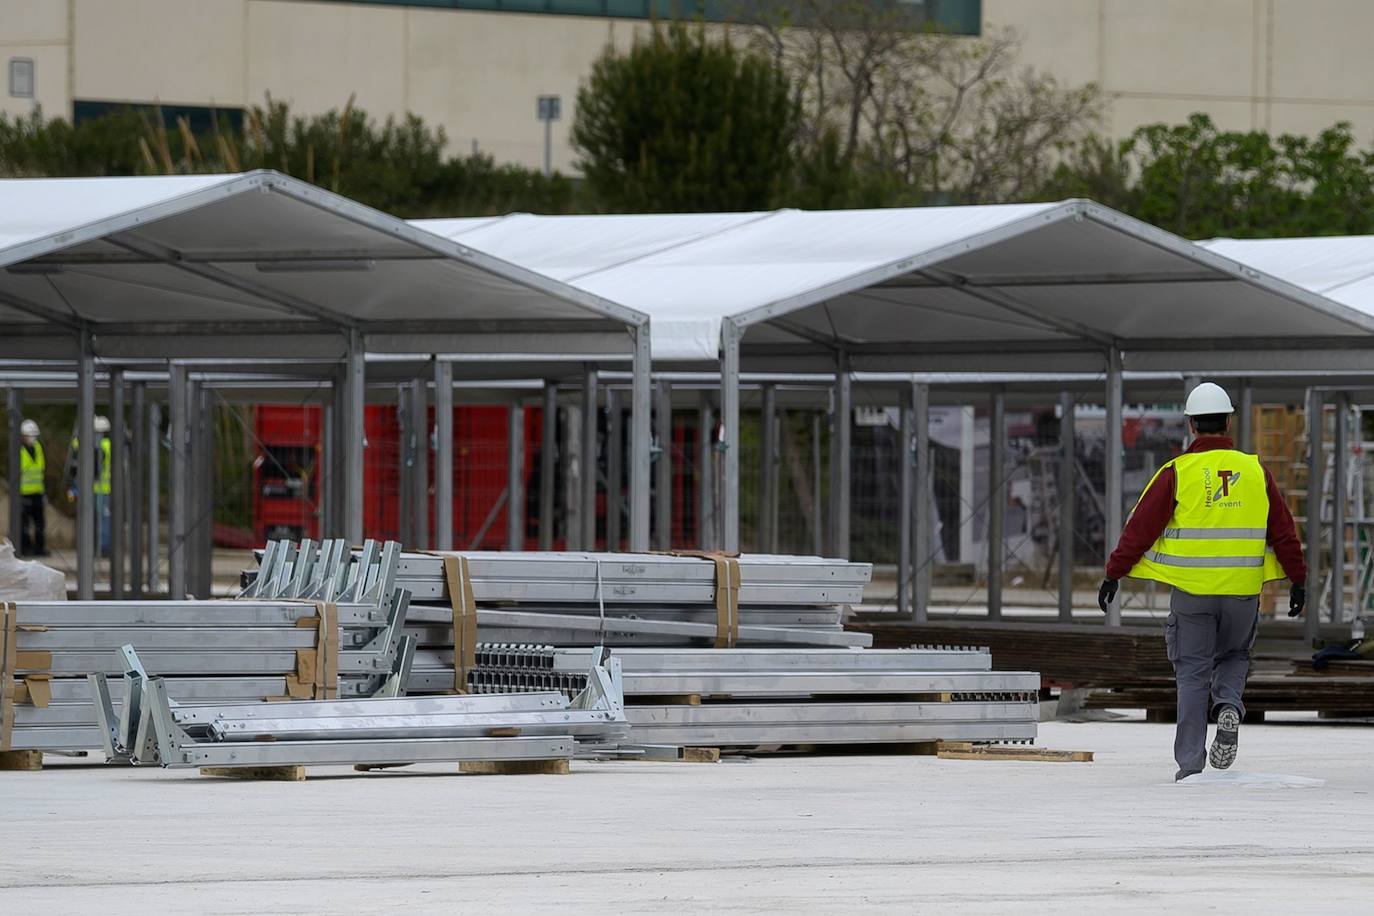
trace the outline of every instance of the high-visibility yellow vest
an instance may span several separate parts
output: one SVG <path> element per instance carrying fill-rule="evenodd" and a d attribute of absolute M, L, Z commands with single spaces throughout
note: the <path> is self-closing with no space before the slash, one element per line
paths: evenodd
<path fill-rule="evenodd" d="M 94 483 L 93 492 L 99 495 L 110 495 L 112 478 L 111 471 L 112 444 L 110 437 L 106 436 L 100 439 L 100 460 L 98 470 L 99 472 Z"/>
<path fill-rule="evenodd" d="M 107 436 L 103 436 L 99 442 L 100 452 L 97 459 L 97 467 L 92 492 L 97 495 L 109 495 L 111 491 L 111 464 L 112 450 L 111 439 Z M 74 437 L 71 441 L 71 449 L 74 454 L 79 454 L 79 440 Z"/>
<path fill-rule="evenodd" d="M 45 493 L 45 478 L 46 464 L 45 455 L 41 442 L 36 440 L 33 444 L 33 455 L 30 454 L 28 447 L 21 445 L 20 454 L 21 479 L 20 484 L 22 495 L 36 495 Z"/>
<path fill-rule="evenodd" d="M 1264 582 L 1285 577 L 1266 540 L 1269 505 L 1265 474 L 1256 456 L 1233 450 L 1221 449 L 1182 455 L 1160 468 L 1173 467 L 1176 475 L 1175 508 L 1167 528 L 1131 571 L 1129 577 L 1158 580 L 1193 594 L 1247 596 L 1259 594 Z"/>

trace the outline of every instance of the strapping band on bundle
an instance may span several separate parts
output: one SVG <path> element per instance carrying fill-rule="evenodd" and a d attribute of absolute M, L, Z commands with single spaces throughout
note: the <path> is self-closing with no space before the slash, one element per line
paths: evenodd
<path fill-rule="evenodd" d="M 441 554 L 452 611 L 452 621 L 454 645 L 454 693 L 468 693 L 467 676 L 476 664 L 476 648 L 478 635 L 476 602 L 467 558 L 461 555 Z"/>

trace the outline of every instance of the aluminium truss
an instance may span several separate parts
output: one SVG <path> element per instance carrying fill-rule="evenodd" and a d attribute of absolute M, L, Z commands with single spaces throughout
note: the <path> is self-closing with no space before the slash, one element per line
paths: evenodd
<path fill-rule="evenodd" d="M 163 678 L 147 675 L 131 646 L 121 651 L 125 705 L 116 713 L 107 676 L 99 672 L 89 677 L 107 755 L 112 761 L 173 767 L 238 767 L 328 764 L 400 764 L 430 761 L 555 759 L 572 757 L 580 742 L 586 750 L 597 750 L 624 740 L 628 732 L 617 661 L 605 653 L 596 653 L 587 672 L 588 687 L 573 700 L 551 693 L 508 696 L 460 696 L 309 701 L 274 704 L 182 705 L 169 700 Z"/>

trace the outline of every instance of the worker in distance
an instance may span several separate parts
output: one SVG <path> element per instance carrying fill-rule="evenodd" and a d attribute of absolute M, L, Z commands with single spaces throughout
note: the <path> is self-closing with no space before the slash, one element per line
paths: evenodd
<path fill-rule="evenodd" d="M 1173 587 L 1165 629 L 1166 651 L 1175 671 L 1177 690 L 1176 781 L 1200 773 L 1208 762 L 1216 769 L 1230 768 L 1237 755 L 1239 726 L 1244 714 L 1243 693 L 1258 625 L 1258 597 L 1265 582 L 1286 578 L 1291 581 L 1289 617 L 1301 615 L 1305 605 L 1306 562 L 1293 518 L 1275 481 L 1255 456 L 1238 451 L 1228 434 L 1234 410 L 1228 395 L 1220 386 L 1209 382 L 1198 385 L 1188 396 L 1184 411 L 1194 440 L 1184 453 L 1161 466 L 1145 489 L 1108 560 L 1098 599 L 1104 613 L 1116 599 L 1122 577 L 1156 580 Z M 1206 743 L 1209 715 L 1215 713 L 1216 733 L 1209 754 Z"/>

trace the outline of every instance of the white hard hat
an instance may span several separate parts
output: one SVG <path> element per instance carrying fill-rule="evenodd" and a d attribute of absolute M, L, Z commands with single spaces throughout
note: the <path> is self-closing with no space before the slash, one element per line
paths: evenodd
<path fill-rule="evenodd" d="M 40 435 L 40 429 L 37 423 L 31 419 L 24 419 L 21 425 L 21 435 L 24 436 L 36 438 Z"/>
<path fill-rule="evenodd" d="M 1233 413 L 1234 409 L 1231 401 L 1225 390 L 1215 383 L 1205 382 L 1196 386 L 1189 395 L 1186 402 L 1184 413 L 1190 417 Z"/>
<path fill-rule="evenodd" d="M 111 428 L 110 421 L 103 415 L 95 415 L 93 426 L 95 432 L 101 434 L 109 432 Z"/>

